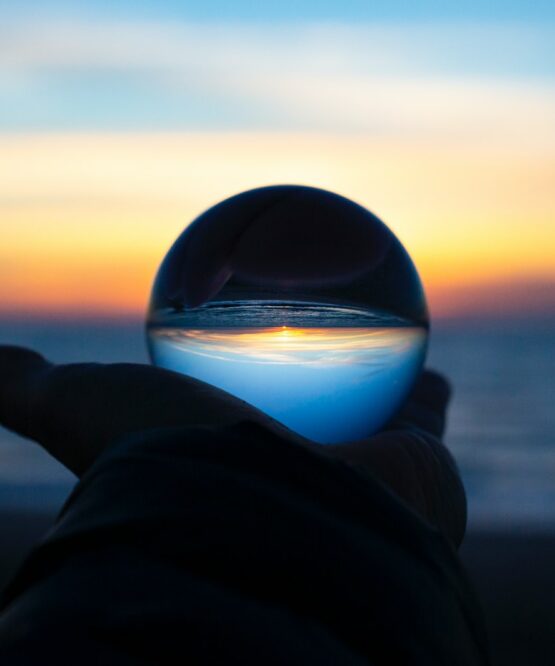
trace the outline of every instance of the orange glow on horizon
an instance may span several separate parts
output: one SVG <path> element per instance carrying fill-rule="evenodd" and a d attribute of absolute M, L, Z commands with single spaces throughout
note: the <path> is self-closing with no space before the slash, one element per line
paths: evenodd
<path fill-rule="evenodd" d="M 551 193 L 555 172 L 555 151 L 541 143 L 489 146 L 458 141 L 431 142 L 368 137 L 246 133 L 198 133 L 194 134 L 59 134 L 0 137 L 0 314 L 14 312 L 77 315 L 141 315 L 145 310 L 156 269 L 169 246 L 189 221 L 218 200 L 245 189 L 273 183 L 298 182 L 332 189 L 367 206 L 388 223 L 406 246 L 420 271 L 435 315 L 451 316 L 492 306 L 499 314 L 524 308 L 555 310 L 555 247 L 555 199 Z"/>
<path fill-rule="evenodd" d="M 360 354 L 365 355 L 372 351 L 377 353 L 373 362 L 379 364 L 379 352 L 386 352 L 388 356 L 401 354 L 423 343 L 427 331 L 418 327 L 374 327 L 300 328 L 283 326 L 267 328 L 190 329 L 161 327 L 151 329 L 157 341 L 164 341 L 178 348 L 182 347 L 193 354 L 232 361 L 278 364 L 343 365 L 361 361 Z"/>

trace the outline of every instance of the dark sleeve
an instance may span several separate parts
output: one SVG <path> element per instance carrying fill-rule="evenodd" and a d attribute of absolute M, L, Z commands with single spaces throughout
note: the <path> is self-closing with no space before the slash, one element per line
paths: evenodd
<path fill-rule="evenodd" d="M 3 666 L 51 663 L 57 666 L 125 664 L 207 664 L 334 664 L 422 664 L 427 666 L 487 663 L 480 612 L 455 553 L 448 542 L 378 481 L 340 463 L 276 437 L 255 424 L 244 423 L 231 429 L 189 428 L 151 431 L 130 436 L 107 451 L 81 480 L 45 541 L 34 551 L 5 593 L 0 622 L 0 662 Z"/>

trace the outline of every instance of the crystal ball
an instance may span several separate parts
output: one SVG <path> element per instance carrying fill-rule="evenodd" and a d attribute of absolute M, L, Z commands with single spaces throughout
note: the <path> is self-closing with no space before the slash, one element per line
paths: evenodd
<path fill-rule="evenodd" d="M 428 316 L 424 292 L 417 272 L 405 249 L 387 226 L 365 208 L 342 196 L 312 187 L 283 185 L 252 189 L 222 201 L 199 216 L 179 236 L 163 260 L 153 286 L 147 321 L 147 340 L 152 363 L 205 381 L 246 401 L 298 433 L 321 444 L 347 442 L 364 438 L 380 430 L 402 405 L 423 365 L 428 338 Z"/>

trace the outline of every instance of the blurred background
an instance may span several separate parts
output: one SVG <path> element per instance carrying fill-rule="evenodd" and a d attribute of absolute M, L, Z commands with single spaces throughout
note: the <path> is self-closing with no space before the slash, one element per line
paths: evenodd
<path fill-rule="evenodd" d="M 299 183 L 331 189 L 368 207 L 391 227 L 412 255 L 425 283 L 434 321 L 429 363 L 449 376 L 455 391 L 446 441 L 459 462 L 469 495 L 469 535 L 462 554 L 483 598 L 497 663 L 555 664 L 555 645 L 550 628 L 555 620 L 555 301 L 555 5 L 550 2 L 442 2 L 287 0 L 263 2 L 83 1 L 79 3 L 24 1 L 0 4 L 0 341 L 34 346 L 54 361 L 146 361 L 142 321 L 155 270 L 174 239 L 195 216 L 222 198 L 253 187 L 279 183 Z M 34 445 L 0 430 L 0 525 L 2 545 L 0 583 L 52 521 L 76 479 Z"/>

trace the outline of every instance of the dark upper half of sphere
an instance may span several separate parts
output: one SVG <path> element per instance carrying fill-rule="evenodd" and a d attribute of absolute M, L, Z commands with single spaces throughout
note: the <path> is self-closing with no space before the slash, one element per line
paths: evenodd
<path fill-rule="evenodd" d="M 151 302 L 151 312 L 170 307 L 181 311 L 197 307 L 211 300 L 260 299 L 341 303 L 370 308 L 378 308 L 423 324 L 427 322 L 426 303 L 419 277 L 407 253 L 393 234 L 377 217 L 361 206 L 339 195 L 316 188 L 293 185 L 281 185 L 250 190 L 227 199 L 209 209 L 193 221 L 177 239 L 161 265 L 154 285 Z"/>

